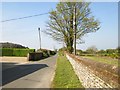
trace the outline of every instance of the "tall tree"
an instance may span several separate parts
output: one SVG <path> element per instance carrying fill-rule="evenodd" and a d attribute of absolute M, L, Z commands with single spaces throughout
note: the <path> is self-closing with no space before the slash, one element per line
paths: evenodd
<path fill-rule="evenodd" d="M 57 4 L 56 10 L 51 11 L 50 14 L 49 18 L 50 18 L 49 22 L 47 22 L 47 26 L 48 26 L 47 30 L 44 32 L 52 36 L 52 38 L 58 41 L 63 42 L 66 44 L 67 50 L 71 53 L 73 52 L 73 48 L 74 34 L 76 34 L 76 37 L 77 43 L 80 43 L 83 36 L 88 33 L 97 31 L 99 28 L 99 21 L 94 19 L 94 18 L 95 17 L 91 16 L 91 12 L 89 7 L 90 3 L 86 2 L 61 2 Z M 76 32 L 73 31 L 76 29 Z M 76 13 L 75 11 L 74 9 L 76 9 Z M 74 19 L 75 17 L 75 21 Z"/>

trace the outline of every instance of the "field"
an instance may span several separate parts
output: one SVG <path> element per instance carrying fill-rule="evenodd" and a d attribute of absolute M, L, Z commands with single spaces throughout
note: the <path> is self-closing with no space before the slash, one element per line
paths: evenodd
<path fill-rule="evenodd" d="M 82 56 L 83 58 L 87 58 L 91 60 L 93 60 L 104 63 L 112 65 L 118 66 L 118 59 L 114 59 L 106 57 L 94 56 Z"/>

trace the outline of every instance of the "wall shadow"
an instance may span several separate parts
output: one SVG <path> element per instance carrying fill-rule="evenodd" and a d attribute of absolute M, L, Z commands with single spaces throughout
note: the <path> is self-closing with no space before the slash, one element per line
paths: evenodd
<path fill-rule="evenodd" d="M 10 68 L 15 66 L 17 65 L 14 65 L 18 63 L 9 62 L 11 63 L 6 62 L 8 63 L 3 63 L 2 61 L 1 65 L 2 63 L 2 71 Z"/>
<path fill-rule="evenodd" d="M 2 66 L 3 70 L 2 68 L 2 85 L 4 85 L 10 82 L 22 77 L 29 74 L 34 72 L 38 70 L 49 66 L 45 64 L 29 64 L 19 65 L 15 65 L 15 63 L 2 63 L 3 68 Z M 15 67 L 7 68 L 5 67 L 10 67 L 11 65 Z"/>

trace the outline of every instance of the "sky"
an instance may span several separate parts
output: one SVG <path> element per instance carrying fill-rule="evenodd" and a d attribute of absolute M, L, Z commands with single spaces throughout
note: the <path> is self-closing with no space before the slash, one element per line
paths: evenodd
<path fill-rule="evenodd" d="M 38 27 L 40 27 L 41 31 L 41 44 L 42 48 L 50 49 L 52 50 L 55 48 L 60 48 L 64 45 L 56 41 L 55 41 L 49 36 L 42 32 L 46 30 L 46 22 L 50 21 L 49 20 L 49 14 L 45 14 L 40 16 L 34 17 L 18 20 L 6 22 L 2 22 L 2 38 L 1 42 L 10 42 L 19 44 L 32 48 L 38 49 L 39 47 L 39 40 Z M 100 25 L 101 27 L 97 32 L 88 34 L 86 35 L 82 38 L 85 42 L 84 44 L 78 44 L 77 47 L 79 49 L 85 50 L 89 47 L 94 45 L 95 46 L 99 49 L 117 48 L 118 44 L 118 3 L 116 2 L 92 2 L 90 6 L 92 14 L 97 19 L 101 22 Z M 3 2 L 2 5 L 2 20 L 13 19 L 11 18 L 16 18 L 33 15 L 38 14 L 46 13 L 52 10 L 55 10 L 56 6 L 58 2 Z"/>

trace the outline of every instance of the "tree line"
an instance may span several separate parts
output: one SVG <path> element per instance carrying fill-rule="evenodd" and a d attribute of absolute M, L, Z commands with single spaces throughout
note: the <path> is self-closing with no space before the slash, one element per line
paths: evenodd
<path fill-rule="evenodd" d="M 106 56 L 104 57 L 109 57 L 118 59 L 119 57 L 120 47 L 119 47 L 115 49 L 110 49 L 102 50 L 104 49 L 99 50 L 94 46 L 90 46 L 92 47 L 89 47 L 85 50 L 77 49 L 77 55 L 82 56 L 104 56 L 102 57 Z M 58 49 L 61 51 L 67 51 L 67 48 L 65 47 Z"/>
<path fill-rule="evenodd" d="M 23 46 L 19 44 L 12 43 L 8 42 L 3 42 L 5 43 L 0 43 L 0 48 L 19 48 L 23 49 L 21 48 L 26 49 L 30 49 L 27 47 Z"/>
<path fill-rule="evenodd" d="M 115 49 L 110 49 L 102 50 L 104 49 L 99 50 L 95 47 L 90 47 L 84 51 L 82 50 L 77 50 L 77 54 L 83 56 L 87 55 L 85 56 L 104 56 L 113 58 L 117 58 L 118 60 L 119 56 L 120 47 L 119 47 Z"/>

